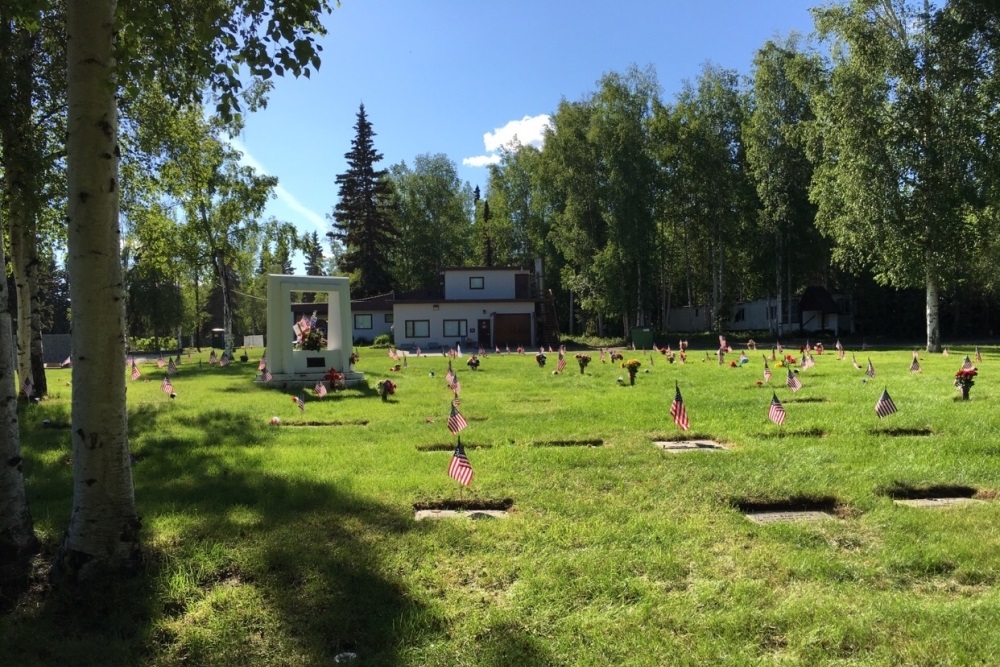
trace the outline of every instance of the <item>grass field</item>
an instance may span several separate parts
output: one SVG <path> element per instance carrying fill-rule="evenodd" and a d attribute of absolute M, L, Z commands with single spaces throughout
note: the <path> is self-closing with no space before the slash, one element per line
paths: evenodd
<path fill-rule="evenodd" d="M 829 350 L 798 375 L 805 386 L 795 394 L 783 386 L 784 367 L 762 388 L 763 361 L 758 351 L 744 368 L 721 367 L 693 349 L 685 366 L 626 352 L 644 362 L 634 387 L 620 368 L 594 360 L 582 376 L 571 354 L 564 374 L 553 376 L 554 354 L 540 370 L 531 355 L 490 355 L 474 373 L 458 361 L 465 443 L 476 478 L 465 490 L 446 475 L 455 439 L 446 428 L 451 395 L 445 384 L 446 359 L 410 357 L 402 372 L 391 372 L 384 351 L 362 349 L 359 365 L 372 389 L 351 389 L 320 399 L 306 391 L 254 386 L 257 358 L 222 369 L 186 358 L 175 379 L 176 400 L 160 392 L 161 371 L 150 361 L 128 392 L 137 504 L 143 519 L 148 564 L 143 575 L 81 598 L 36 587 L 13 612 L 0 617 L 0 665 L 329 665 L 349 651 L 364 665 L 986 665 L 1000 661 L 1000 499 L 1000 412 L 999 351 L 987 347 L 970 401 L 960 401 L 952 379 L 969 347 L 946 356 L 921 354 L 922 374 L 909 373 L 910 350 L 857 351 L 862 368 L 870 358 L 878 374 L 871 380 Z M 70 510 L 69 371 L 49 371 L 50 400 L 23 409 L 22 434 L 32 511 L 48 552 L 56 547 Z M 414 522 L 414 504 L 430 500 L 514 501 L 508 518 Z M 678 382 L 691 420 L 690 434 L 723 442 L 729 450 L 668 454 L 651 443 L 681 435 L 667 413 Z M 791 501 L 829 507 L 835 517 L 827 521 L 761 525 L 748 521 L 739 507 Z M 895 505 L 891 496 L 933 487 L 965 487 L 983 501 L 938 510 Z M 766 419 L 773 386 L 788 415 L 781 428 Z M 900 411 L 880 421 L 873 407 L 885 387 Z M 399 391 L 385 404 L 373 392 L 376 380 L 391 376 Z M 291 397 L 307 396 L 301 415 Z"/>

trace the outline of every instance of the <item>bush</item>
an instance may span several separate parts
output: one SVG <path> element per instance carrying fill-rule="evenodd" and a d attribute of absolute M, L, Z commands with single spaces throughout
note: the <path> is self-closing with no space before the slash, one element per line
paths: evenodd
<path fill-rule="evenodd" d="M 383 349 L 388 348 L 394 345 L 393 336 L 390 334 L 383 334 L 376 337 L 370 346 L 374 348 L 379 348 Z"/>
<path fill-rule="evenodd" d="M 162 350 L 172 350 L 176 349 L 176 338 L 170 337 L 151 338 L 139 337 L 131 337 L 129 340 L 129 350 L 132 352 L 158 352 Z"/>

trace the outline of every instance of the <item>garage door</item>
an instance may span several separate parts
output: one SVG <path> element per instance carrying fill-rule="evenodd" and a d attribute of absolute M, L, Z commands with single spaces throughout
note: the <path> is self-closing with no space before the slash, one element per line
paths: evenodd
<path fill-rule="evenodd" d="M 494 318 L 494 324 L 493 339 L 496 345 L 501 346 L 508 345 L 513 348 L 519 345 L 527 347 L 532 346 L 531 325 L 531 314 L 503 314 L 497 313 Z"/>

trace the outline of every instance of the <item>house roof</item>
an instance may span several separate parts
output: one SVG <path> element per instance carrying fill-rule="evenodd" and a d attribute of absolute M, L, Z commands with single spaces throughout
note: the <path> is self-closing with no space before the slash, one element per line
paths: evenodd
<path fill-rule="evenodd" d="M 352 300 L 351 303 L 351 310 L 391 311 L 393 308 L 394 298 L 392 292 L 374 297 Z"/>
<path fill-rule="evenodd" d="M 824 313 L 837 313 L 839 309 L 836 302 L 828 290 L 821 286 L 809 286 L 804 290 L 800 300 L 800 311 L 820 311 Z"/>

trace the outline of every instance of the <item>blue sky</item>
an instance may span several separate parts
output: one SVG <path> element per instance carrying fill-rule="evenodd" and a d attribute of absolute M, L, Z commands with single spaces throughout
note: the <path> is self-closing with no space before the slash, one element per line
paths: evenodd
<path fill-rule="evenodd" d="M 247 118 L 246 129 L 237 141 L 246 161 L 279 178 L 277 196 L 268 206 L 267 215 L 294 223 L 302 231 L 329 231 L 328 216 L 337 200 L 336 175 L 344 171 L 359 104 L 364 102 L 384 168 L 424 153 L 443 153 L 458 165 L 460 178 L 485 190 L 487 171 L 483 164 L 516 133 L 522 143 L 538 141 L 548 113 L 553 114 L 561 99 L 579 100 L 594 92 L 603 73 L 624 71 L 632 64 L 655 67 L 664 102 L 671 101 L 685 80 L 694 81 L 706 61 L 748 76 L 755 51 L 771 38 L 783 38 L 794 30 L 806 36 L 813 31 L 809 8 L 820 0 L 624 0 L 614 3 L 585 0 L 508 0 L 502 4 L 473 0 L 345 0 L 325 21 L 329 33 L 323 41 L 322 68 L 309 79 L 278 79 L 267 108 Z"/>

